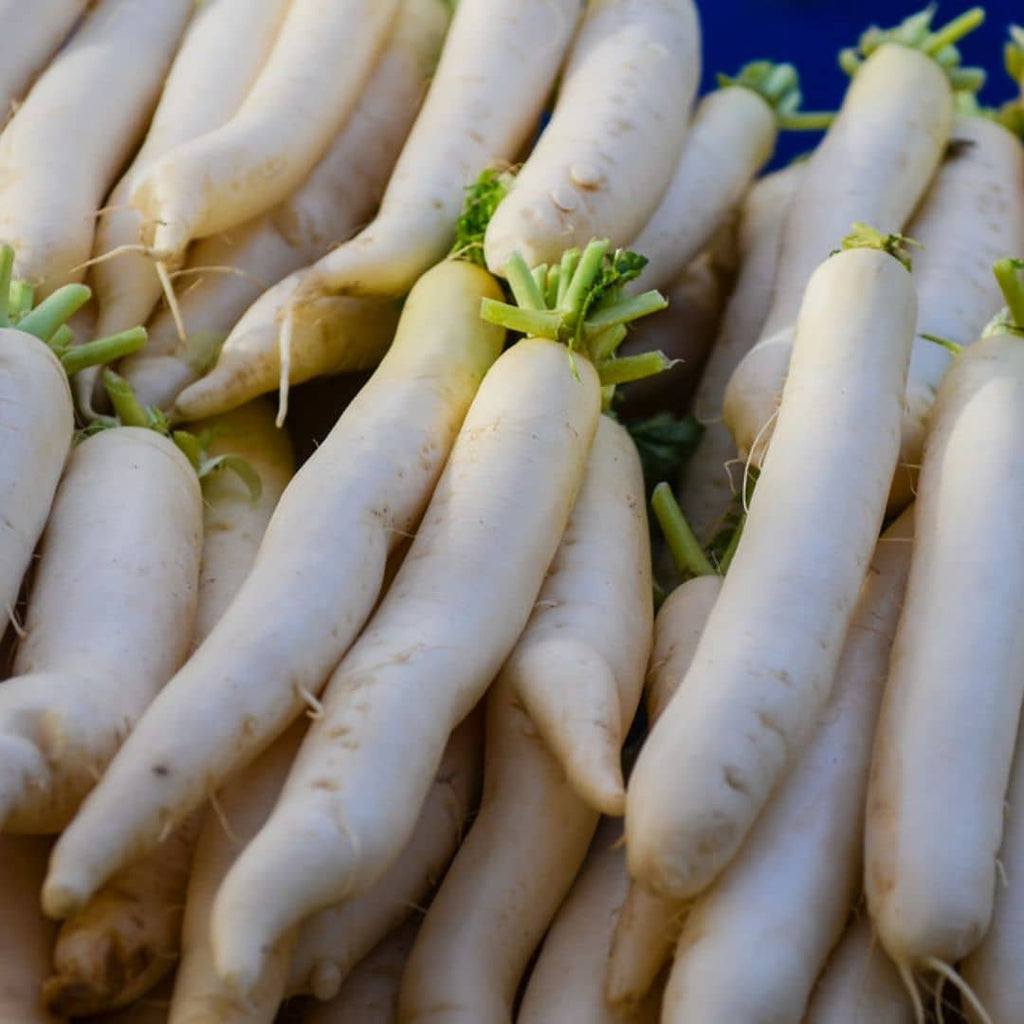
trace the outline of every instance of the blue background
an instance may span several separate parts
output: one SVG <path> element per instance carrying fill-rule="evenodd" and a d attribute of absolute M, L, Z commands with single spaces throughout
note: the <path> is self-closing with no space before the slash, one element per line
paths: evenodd
<path fill-rule="evenodd" d="M 847 79 L 839 69 L 835 57 L 841 48 L 855 44 L 861 32 L 872 22 L 888 28 L 925 5 L 919 0 L 848 2 L 841 0 L 698 0 L 703 32 L 703 64 L 702 93 L 714 89 L 717 72 L 732 74 L 748 61 L 765 58 L 794 63 L 800 72 L 805 109 L 835 109 L 841 101 Z M 988 80 L 980 96 L 987 105 L 1002 102 L 1016 92 L 1002 68 L 1002 50 L 1010 21 L 1024 22 L 1024 4 L 1018 0 L 980 0 L 987 13 L 986 22 L 960 44 L 965 64 L 983 66 L 988 72 Z M 774 164 L 784 163 L 810 147 L 817 135 L 788 132 L 781 137 Z M 939 3 L 933 24 L 942 25 L 973 5 L 967 1 Z"/>

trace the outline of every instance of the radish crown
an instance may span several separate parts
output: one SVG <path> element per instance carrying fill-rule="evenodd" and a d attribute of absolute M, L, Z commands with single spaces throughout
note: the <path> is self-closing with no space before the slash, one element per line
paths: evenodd
<path fill-rule="evenodd" d="M 582 250 L 568 249 L 558 264 L 530 269 L 520 254 L 515 252 L 503 270 L 516 305 L 485 298 L 481 306 L 482 319 L 527 335 L 565 343 L 571 354 L 579 352 L 594 364 L 604 388 L 654 375 L 674 364 L 662 352 L 650 352 L 616 359 L 615 352 L 627 334 L 627 323 L 668 307 L 662 294 L 652 290 L 630 298 L 623 297 L 623 286 L 637 277 L 647 262 L 646 257 L 619 249 L 609 254 L 609 241 L 593 240 Z M 611 401 L 611 390 L 605 390 L 606 403 Z"/>
<path fill-rule="evenodd" d="M 486 266 L 483 253 L 484 237 L 489 223 L 498 206 L 508 193 L 512 179 L 511 172 L 488 169 L 481 173 L 476 182 L 466 188 L 466 196 L 461 213 L 456 223 L 456 240 L 449 256 Z"/>
<path fill-rule="evenodd" d="M 91 290 L 82 284 L 69 284 L 59 288 L 33 308 L 34 290 L 26 281 L 11 281 L 15 256 L 13 248 L 5 243 L 0 249 L 0 329 L 13 327 L 42 341 L 54 352 L 69 377 L 88 367 L 104 364 L 135 352 L 146 343 L 146 331 L 140 327 L 78 345 L 74 345 L 74 334 L 65 322 L 91 299 Z"/>
<path fill-rule="evenodd" d="M 790 130 L 823 130 L 829 127 L 835 116 L 834 112 L 803 112 L 799 110 L 802 99 L 798 72 L 794 65 L 763 60 L 749 63 L 743 66 L 735 76 L 717 75 L 718 88 L 742 87 L 754 92 L 764 100 L 774 113 L 780 128 Z"/>
<path fill-rule="evenodd" d="M 978 101 L 976 94 L 972 92 L 957 92 L 954 96 L 955 111 L 958 115 L 983 117 L 1000 125 L 1019 138 L 1024 138 L 1024 106 L 1020 99 L 1011 100 L 998 107 L 983 106 Z M 953 139 L 947 149 L 947 154 L 954 153 L 957 145 L 972 145 L 970 141 Z"/>
<path fill-rule="evenodd" d="M 1024 268 L 1024 259 L 1005 258 L 997 261 L 993 266 L 993 271 L 1006 303 L 1005 307 L 986 327 L 983 336 L 1011 334 L 1024 337 L 1024 282 L 1020 273 Z"/>
<path fill-rule="evenodd" d="M 114 417 L 99 416 L 78 434 L 78 441 L 101 431 L 121 426 L 148 429 L 170 439 L 186 457 L 194 468 L 201 481 L 219 471 L 233 471 L 248 488 L 252 502 L 258 501 L 262 493 L 262 484 L 259 474 L 249 462 L 237 455 L 227 454 L 211 457 L 207 453 L 215 434 L 211 429 L 197 433 L 174 429 L 167 415 L 155 407 L 145 407 L 139 402 L 127 380 L 112 370 L 106 369 L 103 374 L 103 383 L 114 411 Z"/>
<path fill-rule="evenodd" d="M 920 243 L 899 233 L 885 233 L 865 223 L 856 222 L 848 235 L 843 238 L 838 249 L 834 250 L 830 255 L 853 249 L 866 248 L 886 252 L 904 266 L 909 271 L 913 270 L 909 251 L 910 247 L 921 247 Z"/>
<path fill-rule="evenodd" d="M 983 8 L 972 7 L 939 29 L 932 29 L 932 22 L 936 9 L 933 4 L 907 18 L 895 27 L 886 30 L 872 25 L 862 34 L 856 46 L 843 49 L 839 55 L 839 65 L 851 77 L 873 53 L 885 44 L 894 44 L 917 50 L 936 61 L 949 77 L 952 88 L 956 91 L 977 91 L 985 82 L 985 73 L 982 68 L 961 66 L 961 56 L 955 44 L 983 23 L 985 15 Z"/>

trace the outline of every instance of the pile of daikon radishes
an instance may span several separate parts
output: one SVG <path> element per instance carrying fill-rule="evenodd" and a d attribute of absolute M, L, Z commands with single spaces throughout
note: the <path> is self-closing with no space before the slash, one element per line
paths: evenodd
<path fill-rule="evenodd" d="M 698 100 L 702 40 L 695 0 L 0 0 L 0 562 L 3 619 L 0 697 L 0 1024 L 66 1021 L 360 1024 L 889 1024 L 927 1020 L 1024 1024 L 1024 737 L 1015 759 L 1024 680 L 1024 32 L 1011 26 L 1003 58 L 1015 95 L 987 109 L 957 46 L 984 18 L 975 7 L 940 25 L 932 7 L 890 28 L 871 27 L 837 59 L 850 84 L 838 112 L 805 112 L 794 66 L 754 61 Z M 808 157 L 760 178 L 781 130 L 826 129 Z"/>

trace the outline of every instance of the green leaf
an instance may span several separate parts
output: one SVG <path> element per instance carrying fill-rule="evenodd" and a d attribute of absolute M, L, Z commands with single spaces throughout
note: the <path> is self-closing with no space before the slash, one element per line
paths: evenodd
<path fill-rule="evenodd" d="M 652 491 L 657 484 L 665 481 L 674 482 L 681 468 L 693 452 L 704 432 L 702 424 L 693 416 L 677 417 L 666 411 L 645 419 L 624 424 L 638 450 L 648 492 Z"/>
<path fill-rule="evenodd" d="M 494 169 L 488 169 L 482 172 L 475 183 L 467 187 L 462 211 L 456 223 L 456 241 L 449 255 L 484 266 L 483 240 L 489 223 L 498 206 L 508 193 L 512 174 Z"/>

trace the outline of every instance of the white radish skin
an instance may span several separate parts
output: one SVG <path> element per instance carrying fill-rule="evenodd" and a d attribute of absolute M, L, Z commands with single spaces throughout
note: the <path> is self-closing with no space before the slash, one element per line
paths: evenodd
<path fill-rule="evenodd" d="M 209 922 L 211 910 L 219 886 L 244 845 L 257 833 L 269 814 L 297 750 L 305 728 L 305 722 L 296 722 L 217 794 L 216 803 L 206 815 L 194 854 L 192 871 L 187 891 L 181 941 L 182 954 L 176 974 L 168 1024 L 206 1024 L 212 1020 L 222 1024 L 267 1024 L 274 1019 L 285 988 L 294 936 L 286 936 L 267 957 L 259 984 L 243 997 L 223 985 L 213 969 Z"/>
<path fill-rule="evenodd" d="M 776 114 L 758 93 L 740 85 L 715 90 L 700 101 L 690 124 L 672 178 L 657 207 L 627 248 L 648 257 L 649 263 L 629 288 L 636 293 L 652 288 L 661 289 L 675 279 L 707 243 L 743 197 L 754 177 L 773 153 L 778 133 Z"/>
<path fill-rule="evenodd" d="M 600 418 L 580 493 L 528 624 L 503 669 L 538 732 L 566 773 L 570 785 L 590 806 L 603 813 L 621 816 L 626 801 L 620 764 L 622 744 L 640 699 L 653 628 L 650 545 L 645 508 L 644 480 L 635 445 L 625 429 L 607 417 Z"/>
<path fill-rule="evenodd" d="M 914 1008 L 897 970 L 880 946 L 868 918 L 864 915 L 850 925 L 820 975 L 803 1020 L 805 1024 L 913 1024 Z M 1012 1017 L 996 1017 L 1000 1020 L 1012 1020 Z"/>
<path fill-rule="evenodd" d="M 5 630 L 13 614 L 21 585 L 46 522 L 70 447 L 74 428 L 74 410 L 68 379 L 60 362 L 48 346 L 32 336 L 12 329 L 0 329 L 0 455 L 0 501 L 2 508 L 0 522 L 0 631 Z"/>
<path fill-rule="evenodd" d="M 169 71 L 145 139 L 130 167 L 105 200 L 107 209 L 97 223 L 92 255 L 100 257 L 123 245 L 139 245 L 145 225 L 142 215 L 128 203 L 134 178 L 152 161 L 183 142 L 223 125 L 237 111 L 261 69 L 274 42 L 289 2 L 285 0 L 209 0 L 197 6 Z M 160 298 L 162 289 L 150 259 L 143 252 L 126 252 L 113 259 L 95 264 L 91 276 L 99 306 L 98 333 L 102 337 L 144 323 Z"/>
<path fill-rule="evenodd" d="M 229 232 L 204 239 L 191 248 L 178 304 L 188 343 L 183 350 L 172 315 L 164 308 L 149 323 L 146 349 L 120 366 L 141 402 L 168 409 L 180 392 L 201 375 L 203 358 L 226 337 L 225 368 L 234 369 L 230 351 L 241 344 L 248 360 L 267 364 L 262 379 L 264 391 L 277 387 L 280 374 L 277 329 L 267 331 L 263 317 L 275 299 L 268 298 L 255 316 L 264 348 L 231 332 L 248 307 L 259 299 L 262 291 L 317 258 L 340 239 L 347 238 L 366 223 L 374 211 L 418 109 L 444 39 L 450 13 L 443 0 L 401 0 L 395 24 L 352 115 L 323 158 L 296 193 L 269 212 Z M 203 270 L 230 266 L 240 273 Z M 354 355 L 358 348 L 358 333 L 352 343 Z M 313 375 L 327 372 L 316 367 Z"/>
<path fill-rule="evenodd" d="M 477 816 L 421 926 L 402 981 L 399 1017 L 410 1024 L 500 1024 L 511 1021 L 514 1000 L 526 967 L 582 865 L 600 817 L 577 794 L 518 702 L 511 677 L 503 671 L 488 695 L 483 795 Z"/>
<path fill-rule="evenodd" d="M 389 551 L 416 526 L 481 378 L 502 347 L 504 331 L 479 320 L 480 299 L 500 296 L 495 282 L 481 268 L 465 263 L 445 262 L 423 277 L 409 297 L 396 338 L 379 368 L 281 497 L 250 576 L 219 624 L 164 691 L 57 848 L 45 901 L 55 916 L 66 916 L 115 870 L 152 847 L 162 829 L 181 820 L 229 775 L 246 763 L 304 709 L 307 694 L 315 694 L 368 618 L 379 593 Z M 140 785 L 158 765 L 169 769 L 158 787 Z"/>
<path fill-rule="evenodd" d="M 40 989 L 49 971 L 55 926 L 42 915 L 38 905 L 38 892 L 43 880 L 51 840 L 38 837 L 17 837 L 5 835 L 0 838 L 0 895 L 4 910 L 0 918 L 0 942 L 5 953 L 0 959 L 0 1019 L 19 1024 L 58 1024 L 59 1018 L 47 1012 L 40 999 Z"/>
<path fill-rule="evenodd" d="M 606 990 L 609 1002 L 615 1005 L 638 1005 L 646 996 L 662 968 L 671 958 L 686 910 L 685 904 L 656 894 L 633 882 L 630 886 L 617 922 L 609 955 Z M 655 621 L 654 640 L 645 687 L 648 718 L 653 726 L 671 698 L 690 665 L 707 621 L 721 588 L 722 577 L 715 575 L 693 577 L 675 589 L 664 602 Z"/>
<path fill-rule="evenodd" d="M 454 240 L 454 227 L 468 187 L 487 167 L 513 162 L 534 130 L 573 34 L 581 7 L 580 0 L 460 0 L 427 96 L 399 158 L 375 220 L 358 235 L 311 266 L 301 278 L 304 297 L 327 291 L 396 296 L 402 295 L 425 270 L 442 258 Z"/>
<path fill-rule="evenodd" d="M 873 735 L 910 562 L 913 526 L 908 512 L 880 540 L 844 646 L 831 695 L 812 738 L 738 854 L 714 885 L 691 906 L 680 936 L 663 1003 L 663 1024 L 695 1020 L 719 1022 L 754 1020 L 783 1024 L 801 1019 L 817 975 L 841 935 L 860 884 L 862 863 L 863 811 Z"/>
<path fill-rule="evenodd" d="M 739 547 L 685 679 L 643 747 L 627 791 L 627 833 L 631 875 L 662 895 L 687 898 L 702 891 L 732 859 L 784 772 L 791 766 L 826 702 L 850 619 L 879 531 L 898 452 L 900 418 L 916 310 L 912 278 L 894 258 L 876 250 L 852 248 L 826 260 L 812 277 L 800 313 L 794 357 L 775 431 L 774 455 L 765 462 Z M 666 783 L 680 777 L 688 781 L 682 790 Z"/>
<path fill-rule="evenodd" d="M 38 0 L 30 5 L 21 0 L 5 0 L 0 6 L 0 22 L 4 27 L 4 60 L 0 75 L 0 125 L 18 102 L 23 98 L 36 74 L 45 67 L 87 5 L 88 0 Z"/>
<path fill-rule="evenodd" d="M 102 1012 L 130 1003 L 149 990 L 174 967 L 180 946 L 181 922 L 193 851 L 203 816 L 196 811 L 150 854 L 124 867 L 80 911 L 63 923 L 55 950 L 55 976 L 47 983 L 45 995 L 47 1005 L 73 1015 Z M 256 402 L 218 420 L 200 425 L 214 434 L 208 455 L 234 454 L 245 459 L 261 478 L 260 500 L 253 501 L 247 487 L 234 472 L 219 471 L 203 482 L 203 544 L 193 642 L 195 647 L 208 635 L 249 573 L 274 508 L 295 468 L 287 435 L 275 428 L 272 407 Z"/>
<path fill-rule="evenodd" d="M 24 635 L 14 661 L 14 678 L 0 686 L 0 763 L 3 767 L 0 809 L 8 832 L 57 832 L 66 825 L 135 722 L 187 655 L 193 627 L 202 532 L 200 489 L 194 470 L 170 440 L 139 428 L 115 428 L 88 439 L 73 451 L 51 511 L 29 600 Z"/>
<path fill-rule="evenodd" d="M 262 949 L 313 910 L 358 895 L 374 883 L 406 843 L 451 729 L 474 707 L 521 635 L 568 520 L 582 477 L 599 415 L 600 393 L 596 372 L 586 359 L 577 357 L 575 376 L 563 345 L 528 338 L 505 352 L 488 372 L 470 408 L 416 537 L 391 587 L 361 637 L 334 672 L 324 695 L 324 714 L 313 725 L 270 821 L 239 859 L 219 893 L 212 926 L 218 972 L 244 990 L 258 974 Z"/>
<path fill-rule="evenodd" d="M 740 271 L 693 400 L 693 409 L 706 430 L 684 467 L 677 488 L 681 508 L 697 537 L 706 540 L 730 508 L 734 487 L 728 464 L 737 456 L 734 441 L 722 418 L 723 399 L 730 375 L 757 338 L 770 306 L 784 221 L 805 169 L 802 164 L 795 164 L 760 179 L 751 188 L 743 204 L 738 243 L 741 255 Z"/>
<path fill-rule="evenodd" d="M 954 360 L 941 386 L 933 409 L 918 487 L 915 551 L 877 736 L 867 807 L 865 886 L 869 908 L 885 950 L 905 969 L 957 963 L 977 946 L 988 929 L 996 890 L 997 857 L 1003 831 L 1004 811 L 1024 684 L 1024 546 L 1015 509 L 1024 492 L 1024 454 L 1019 443 L 1024 424 L 1024 352 L 1019 337 L 1002 335 L 978 341 Z M 949 829 L 949 807 L 957 807 L 957 828 Z M 969 603 L 957 599 L 967 592 L 974 596 Z"/>
<path fill-rule="evenodd" d="M 640 231 L 668 186 L 680 155 L 687 126 L 684 116 L 694 97 L 700 72 L 700 27 L 693 0 L 591 0 L 572 46 L 550 122 L 487 227 L 484 250 L 488 268 L 500 273 L 514 252 L 520 252 L 529 267 L 557 262 L 566 248 L 585 246 L 593 237 L 608 237 L 614 247 L 625 244 Z"/>
<path fill-rule="evenodd" d="M 999 852 L 1000 873 L 996 885 L 994 909 L 989 929 L 975 951 L 960 964 L 961 974 L 995 1021 L 1013 1021 L 1024 1017 L 1024 905 L 1020 880 L 1024 871 L 1024 764 L 1022 736 L 1019 731 L 1008 797 L 1002 845 Z M 968 1019 L 973 1022 L 980 1020 L 968 1011 Z"/>
<path fill-rule="evenodd" d="M 752 451 L 759 463 L 764 447 L 753 443 L 774 413 L 789 363 L 793 329 L 805 288 L 813 272 L 855 221 L 891 230 L 901 230 L 923 196 L 940 163 L 953 126 L 952 94 L 947 76 L 934 60 L 915 50 L 894 44 L 883 44 L 865 61 L 852 80 L 836 119 L 806 165 L 800 186 L 800 202 L 792 205 L 784 228 L 772 304 L 757 345 L 743 358 L 730 378 L 724 401 L 725 420 L 742 456 Z"/>
<path fill-rule="evenodd" d="M 65 48 L 51 62 L 0 135 L 0 165 L 3 169 L 3 187 L 0 191 L 0 236 L 16 249 L 14 277 L 32 282 L 41 298 L 66 282 L 81 281 L 92 246 L 96 211 L 145 127 L 181 33 L 194 6 L 192 0 L 165 0 L 159 3 L 141 3 L 136 0 L 100 0 Z M 87 148 L 80 143 L 84 132 L 90 138 Z"/>
<path fill-rule="evenodd" d="M 295 190 L 319 161 L 353 109 L 394 20 L 399 0 L 291 0 L 275 41 L 263 67 L 240 107 L 227 123 L 179 145 L 145 167 L 131 185 L 130 200 L 152 231 L 152 245 L 158 257 L 179 260 L 189 240 L 233 228 L 275 206 Z"/>
<path fill-rule="evenodd" d="M 630 883 L 621 842 L 622 832 L 621 823 L 605 819 L 598 830 L 583 868 L 562 905 L 541 947 L 539 958 L 531 973 L 517 1019 L 522 1024 L 552 1024 L 559 1021 L 585 1020 L 590 1024 L 656 1024 L 661 993 L 655 990 L 643 1005 L 634 1009 L 614 1007 L 605 999 L 604 980 L 613 935 Z"/>
<path fill-rule="evenodd" d="M 991 266 L 1007 253 L 1024 253 L 1024 148 L 1014 135 L 984 116 L 958 116 L 954 122 L 950 149 L 906 232 L 923 246 L 914 253 L 914 276 L 917 284 L 919 311 L 917 331 L 966 345 L 975 341 L 1002 300 Z M 910 501 L 915 490 L 928 418 L 938 388 L 953 356 L 946 348 L 917 336 L 912 351 L 904 416 L 900 471 L 896 474 L 891 504 L 897 507 Z"/>
<path fill-rule="evenodd" d="M 358 963 L 335 998 L 328 1002 L 316 1004 L 305 1013 L 304 1024 L 337 1024 L 344 1021 L 357 1021 L 361 1024 L 398 1024 L 398 1001 L 401 978 L 419 926 L 420 917 L 416 916 L 409 919 L 380 943 Z"/>
<path fill-rule="evenodd" d="M 379 881 L 362 896 L 316 913 L 300 926 L 291 965 L 287 991 L 290 995 L 309 992 L 321 1000 L 333 998 L 350 973 L 372 949 L 405 920 L 415 908 L 426 903 L 459 846 L 480 789 L 483 731 L 483 716 L 474 712 L 453 731 L 407 846 Z"/>

